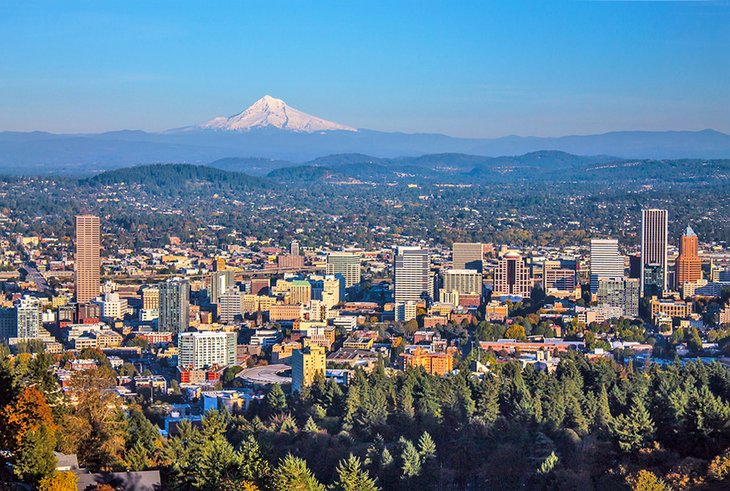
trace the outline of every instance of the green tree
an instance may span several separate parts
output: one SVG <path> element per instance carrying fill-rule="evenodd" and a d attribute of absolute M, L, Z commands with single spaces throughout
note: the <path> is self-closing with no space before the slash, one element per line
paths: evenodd
<path fill-rule="evenodd" d="M 325 491 L 326 489 L 315 477 L 307 466 L 306 461 L 288 454 L 281 462 L 274 472 L 272 484 L 274 491 Z"/>
<path fill-rule="evenodd" d="M 38 482 L 44 478 L 51 476 L 55 469 L 57 462 L 53 452 L 56 444 L 55 429 L 47 424 L 41 424 L 26 432 L 21 439 L 21 442 L 15 453 L 15 460 L 13 468 L 15 475 L 21 480 L 29 482 Z"/>
<path fill-rule="evenodd" d="M 649 444 L 652 440 L 655 431 L 655 427 L 648 411 L 639 397 L 633 397 L 631 407 L 628 415 L 620 415 L 614 418 L 611 427 L 611 433 L 616 440 L 620 449 L 625 452 L 635 452 Z"/>
<path fill-rule="evenodd" d="M 337 478 L 331 489 L 334 491 L 377 491 L 379 489 L 375 482 L 363 468 L 360 459 L 351 454 L 347 459 L 340 461 L 336 470 L 337 474 Z"/>
<path fill-rule="evenodd" d="M 402 479 L 409 479 L 420 475 L 421 471 L 421 459 L 419 454 L 412 442 L 408 440 L 403 440 L 402 443 L 403 446 L 401 454 L 401 459 L 402 463 L 401 468 L 402 473 L 401 475 Z"/>
<path fill-rule="evenodd" d="M 607 392 L 605 387 L 602 383 L 598 399 L 598 405 L 595 414 L 594 423 L 594 427 L 599 430 L 603 431 L 608 429 L 612 419 Z"/>
<path fill-rule="evenodd" d="M 424 431 L 419 439 L 418 446 L 418 452 L 421 459 L 425 462 L 436 457 L 436 445 L 430 434 Z"/>
<path fill-rule="evenodd" d="M 258 442 L 253 435 L 249 435 L 239 449 L 240 460 L 241 464 L 240 471 L 241 476 L 244 480 L 252 482 L 258 486 L 264 488 L 271 478 L 272 471 L 268 461 L 262 456 Z"/>
<path fill-rule="evenodd" d="M 265 398 L 265 408 L 266 414 L 271 415 L 278 414 L 284 412 L 287 407 L 286 397 L 280 385 L 281 384 L 273 384 Z"/>

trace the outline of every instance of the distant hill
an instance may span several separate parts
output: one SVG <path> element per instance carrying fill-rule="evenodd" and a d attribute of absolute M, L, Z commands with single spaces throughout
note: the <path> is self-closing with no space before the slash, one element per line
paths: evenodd
<path fill-rule="evenodd" d="M 97 134 L 73 135 L 59 135 L 40 132 L 0 132 L 0 173 L 19 174 L 92 174 L 120 167 L 161 162 L 172 162 L 201 164 L 219 161 L 216 167 L 261 174 L 282 166 L 281 160 L 300 164 L 311 162 L 315 165 L 337 165 L 369 162 L 383 164 L 382 160 L 438 155 L 445 159 L 454 154 L 477 156 L 521 155 L 542 151 L 558 151 L 576 155 L 612 155 L 620 159 L 711 159 L 730 158 L 730 136 L 713 130 L 665 132 L 632 131 L 550 138 L 513 136 L 489 139 L 459 138 L 435 134 L 388 133 L 362 129 L 354 131 L 291 132 L 270 125 L 245 131 L 220 131 L 213 129 L 196 128 L 173 132 L 147 133 L 140 131 L 120 131 Z M 237 163 L 230 158 L 241 158 Z"/>
<path fill-rule="evenodd" d="M 108 186 L 121 184 L 142 186 L 147 189 L 176 189 L 182 192 L 203 186 L 224 189 L 244 189 L 266 187 L 266 182 L 259 178 L 238 172 L 231 172 L 204 166 L 185 164 L 152 164 L 108 171 L 99 174 L 93 177 L 80 181 L 84 184 L 95 186 Z"/>

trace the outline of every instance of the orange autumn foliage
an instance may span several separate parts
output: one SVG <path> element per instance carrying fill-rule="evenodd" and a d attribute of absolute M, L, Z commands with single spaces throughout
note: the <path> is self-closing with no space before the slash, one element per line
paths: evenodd
<path fill-rule="evenodd" d="M 44 425 L 53 431 L 56 429 L 51 410 L 42 392 L 34 387 L 26 387 L 22 392 L 14 403 L 4 408 L 0 415 L 0 421 L 7 430 L 3 432 L 4 442 L 14 448 L 20 445 L 24 435 L 29 431 L 36 430 L 39 426 Z"/>

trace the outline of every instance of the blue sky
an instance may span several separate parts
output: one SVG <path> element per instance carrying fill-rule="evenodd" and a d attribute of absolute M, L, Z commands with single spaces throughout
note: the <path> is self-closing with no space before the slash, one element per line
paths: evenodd
<path fill-rule="evenodd" d="M 266 93 L 283 99 L 298 109 L 352 126 L 390 131 L 437 132 L 460 136 L 547 135 L 582 134 L 616 130 L 715 129 L 730 133 L 730 2 L 673 1 L 625 2 L 353 1 L 269 1 L 193 2 L 133 1 L 45 2 L 0 0 L 0 130 L 44 130 L 56 132 L 93 132 L 128 128 L 154 131 L 196 123 L 218 115 L 235 114 Z"/>

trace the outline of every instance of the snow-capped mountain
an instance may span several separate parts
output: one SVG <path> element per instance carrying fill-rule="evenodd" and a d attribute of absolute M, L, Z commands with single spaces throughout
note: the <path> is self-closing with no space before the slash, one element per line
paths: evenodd
<path fill-rule="evenodd" d="M 244 111 L 231 117 L 217 117 L 199 125 L 197 128 L 230 131 L 247 131 L 257 128 L 272 127 L 293 132 L 310 133 L 325 131 L 349 131 L 356 132 L 357 129 L 310 115 L 287 105 L 283 100 L 265 95 Z"/>

